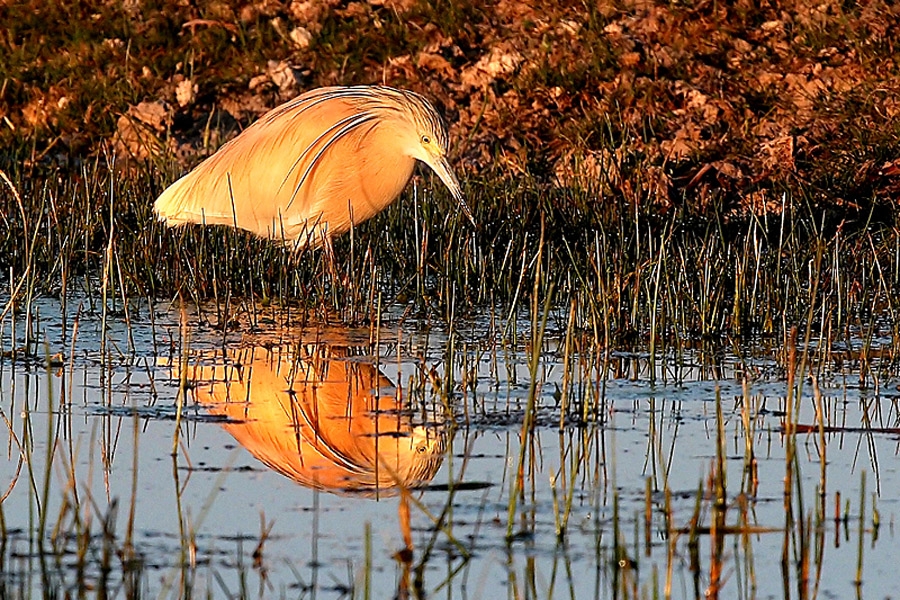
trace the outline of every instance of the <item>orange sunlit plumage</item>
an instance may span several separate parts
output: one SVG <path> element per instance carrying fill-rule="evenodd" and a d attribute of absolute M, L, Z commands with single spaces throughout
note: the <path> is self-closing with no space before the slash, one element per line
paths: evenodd
<path fill-rule="evenodd" d="M 170 226 L 191 223 L 231 225 L 261 236 L 287 242 L 296 247 L 315 246 L 378 214 L 399 196 L 411 177 L 417 160 L 427 164 L 442 180 L 470 219 L 471 215 L 464 202 L 459 183 L 448 162 L 448 137 L 445 124 L 428 100 L 413 92 L 380 86 L 326 87 L 310 91 L 270 111 L 189 173 L 171 185 L 155 200 L 154 211 Z"/>
<path fill-rule="evenodd" d="M 392 495 L 402 488 L 416 487 L 431 480 L 442 462 L 446 434 L 441 415 L 433 414 L 430 423 L 414 423 L 390 381 L 371 363 L 342 356 L 342 350 L 318 345 L 314 355 L 299 356 L 299 348 L 277 347 L 268 350 L 257 347 L 232 352 L 228 362 L 190 367 L 189 378 L 198 382 L 193 391 L 195 399 L 206 407 L 210 414 L 225 417 L 222 426 L 243 446 L 264 464 L 306 486 L 336 492 Z"/>

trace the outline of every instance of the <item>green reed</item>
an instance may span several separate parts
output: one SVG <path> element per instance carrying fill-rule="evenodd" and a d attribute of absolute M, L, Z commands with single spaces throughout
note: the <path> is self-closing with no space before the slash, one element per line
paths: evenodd
<path fill-rule="evenodd" d="M 0 207 L 6 215 L 6 239 L 0 237 L 0 263 L 5 264 L 11 306 L 21 305 L 28 319 L 32 298 L 43 293 L 67 295 L 78 288 L 110 309 L 131 310 L 130 299 L 175 298 L 180 291 L 198 307 L 211 300 L 217 324 L 224 329 L 232 326 L 235 310 L 254 313 L 256 302 L 241 305 L 243 299 L 313 310 L 318 316 L 349 322 L 370 320 L 375 295 L 384 293 L 385 303 L 408 302 L 421 312 L 447 316 L 451 304 L 461 316 L 476 306 L 497 306 L 511 318 L 530 304 L 534 291 L 530 286 L 538 246 L 542 246 L 541 269 L 557 290 L 557 303 L 567 306 L 573 330 L 589 332 L 598 348 L 624 347 L 645 338 L 653 358 L 679 352 L 706 338 L 727 335 L 739 337 L 776 334 L 792 323 L 809 323 L 817 336 L 847 342 L 850 332 L 865 322 L 868 340 L 874 335 L 868 315 L 896 314 L 895 293 L 900 281 L 900 221 L 895 214 L 861 214 L 853 225 L 785 193 L 780 214 L 736 217 L 713 213 L 703 217 L 676 210 L 660 216 L 647 207 L 600 203 L 592 189 L 544 189 L 537 185 L 471 181 L 465 189 L 475 210 L 476 228 L 462 219 L 443 190 L 416 185 L 385 213 L 336 241 L 333 257 L 317 250 L 288 251 L 280 244 L 221 227 L 163 228 L 152 215 L 149 205 L 171 176 L 147 170 L 126 171 L 97 159 L 77 173 L 9 171 L 0 191 Z M 823 284 L 811 291 L 813 280 Z"/>

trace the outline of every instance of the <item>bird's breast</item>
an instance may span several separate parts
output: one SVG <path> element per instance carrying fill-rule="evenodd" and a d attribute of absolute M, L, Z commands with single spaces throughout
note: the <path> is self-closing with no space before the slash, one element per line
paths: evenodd
<path fill-rule="evenodd" d="M 331 235 L 338 235 L 378 214 L 397 199 L 411 178 L 416 163 L 415 159 L 396 152 L 386 152 L 383 146 L 379 146 L 377 136 L 357 142 L 353 140 L 341 140 L 345 148 L 337 147 L 335 152 L 321 158 L 310 181 L 309 189 L 313 195 L 309 200 L 309 209 L 297 223 L 302 227 L 308 227 L 311 221 L 315 221 L 320 229 L 325 229 Z"/>

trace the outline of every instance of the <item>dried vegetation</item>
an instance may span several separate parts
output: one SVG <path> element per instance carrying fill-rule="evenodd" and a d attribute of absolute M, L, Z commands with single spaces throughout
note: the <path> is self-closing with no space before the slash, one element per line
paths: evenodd
<path fill-rule="evenodd" d="M 900 8 L 889 2 L 840 3 L 835 0 L 755 3 L 622 1 L 598 3 L 501 0 L 488 3 L 411 0 L 327 0 L 188 3 L 176 1 L 0 4 L 0 21 L 9 25 L 0 36 L 0 137 L 7 159 L 24 157 L 29 163 L 75 161 L 109 146 L 119 154 L 142 160 L 175 156 L 184 166 L 194 163 L 268 109 L 306 89 L 330 84 L 381 83 L 415 89 L 436 100 L 451 122 L 457 160 L 469 177 L 512 179 L 525 175 L 542 185 L 596 189 L 602 201 L 648 203 L 660 212 L 679 207 L 701 215 L 713 204 L 726 215 L 780 211 L 782 192 L 799 190 L 816 203 L 843 209 L 892 203 L 900 189 L 900 76 L 895 41 L 900 38 Z"/>

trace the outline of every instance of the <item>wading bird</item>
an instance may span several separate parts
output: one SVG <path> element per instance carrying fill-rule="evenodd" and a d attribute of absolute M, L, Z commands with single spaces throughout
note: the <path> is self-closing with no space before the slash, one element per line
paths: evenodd
<path fill-rule="evenodd" d="M 167 189 L 155 200 L 154 211 L 170 226 L 190 223 L 230 225 L 298 248 L 322 245 L 383 210 L 399 196 L 410 180 L 417 160 L 429 166 L 449 189 L 468 218 L 473 220 L 448 160 L 448 136 L 446 126 L 432 105 L 417 93 L 380 86 L 325 87 L 310 91 L 272 110 Z"/>

